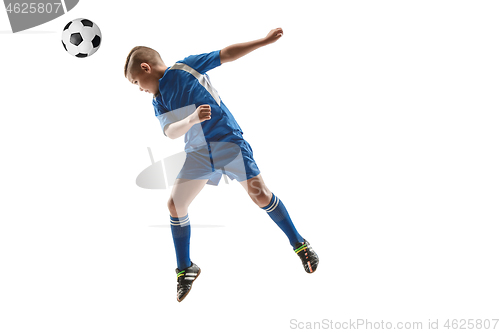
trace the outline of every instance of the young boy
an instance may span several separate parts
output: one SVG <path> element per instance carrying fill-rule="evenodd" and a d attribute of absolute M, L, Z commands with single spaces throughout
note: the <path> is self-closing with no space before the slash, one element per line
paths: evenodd
<path fill-rule="evenodd" d="M 271 218 L 287 236 L 291 245 L 301 260 L 306 273 L 315 272 L 319 262 L 319 258 L 308 242 L 298 233 L 282 201 L 271 192 L 265 184 L 253 156 L 253 152 L 247 141 L 242 137 L 243 132 L 211 84 L 206 72 L 227 62 L 233 61 L 261 47 L 276 42 L 283 34 L 283 30 L 278 28 L 270 31 L 266 37 L 250 42 L 231 45 L 219 51 L 187 57 L 170 67 L 166 66 L 157 52 L 151 48 L 140 46 L 133 48 L 128 55 L 124 70 L 125 77 L 132 83 L 138 85 L 140 90 L 154 94 L 153 105 L 165 136 L 175 139 L 185 135 L 186 160 L 174 184 L 168 203 L 170 214 L 171 228 L 177 260 L 177 299 L 180 303 L 188 294 L 194 281 L 200 273 L 200 268 L 190 260 L 189 250 L 190 234 L 189 205 L 206 184 L 217 185 L 223 174 L 237 180 L 245 189 L 254 203 L 267 212 Z"/>

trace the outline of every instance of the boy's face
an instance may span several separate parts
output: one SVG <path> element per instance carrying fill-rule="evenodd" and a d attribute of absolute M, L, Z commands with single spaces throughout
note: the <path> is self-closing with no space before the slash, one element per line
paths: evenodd
<path fill-rule="evenodd" d="M 152 93 L 153 95 L 157 95 L 159 90 L 159 80 L 152 70 L 148 63 L 142 63 L 140 70 L 135 73 L 129 72 L 128 78 L 130 82 L 139 86 L 140 91 L 144 91 L 148 93 Z"/>

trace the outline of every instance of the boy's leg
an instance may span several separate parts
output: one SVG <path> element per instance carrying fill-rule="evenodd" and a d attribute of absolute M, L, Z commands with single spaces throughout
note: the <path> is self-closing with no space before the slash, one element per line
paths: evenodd
<path fill-rule="evenodd" d="M 194 199 L 200 192 L 208 180 L 206 179 L 198 180 L 176 179 L 168 203 L 168 208 L 170 212 L 171 229 L 176 253 L 178 269 L 182 270 L 190 266 L 191 266 L 189 251 L 191 228 L 188 213 L 188 207 Z"/>
<path fill-rule="evenodd" d="M 273 194 L 266 186 L 260 173 L 259 175 L 250 179 L 240 182 L 240 183 L 245 189 L 251 198 L 260 208 L 265 210 L 271 218 L 280 228 L 284 232 L 288 238 L 290 243 L 294 248 L 297 243 L 301 243 L 304 241 L 302 237 L 298 232 L 295 227 L 282 201 Z"/>
<path fill-rule="evenodd" d="M 298 233 L 282 201 L 270 191 L 264 183 L 261 174 L 248 180 L 240 182 L 254 202 L 261 208 L 267 212 L 268 214 L 287 236 L 295 252 L 301 259 L 303 267 L 307 273 L 312 273 L 316 270 L 319 263 L 319 257 L 306 240 Z"/>
<path fill-rule="evenodd" d="M 187 296 L 191 289 L 192 284 L 201 272 L 200 268 L 194 263 L 191 262 L 189 253 L 190 239 L 190 223 L 188 215 L 188 207 L 204 186 L 209 179 L 200 180 L 176 179 L 168 203 L 168 208 L 170 212 L 171 228 L 177 260 L 177 269 L 175 270 L 177 275 L 177 301 L 180 302 Z"/>

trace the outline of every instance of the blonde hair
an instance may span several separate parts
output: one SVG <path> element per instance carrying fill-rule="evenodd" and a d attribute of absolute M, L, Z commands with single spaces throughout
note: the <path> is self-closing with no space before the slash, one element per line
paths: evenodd
<path fill-rule="evenodd" d="M 153 67 L 159 64 L 163 64 L 160 54 L 155 50 L 151 48 L 143 46 L 136 46 L 128 54 L 124 68 L 124 74 L 126 78 L 129 72 L 136 72 L 139 68 L 141 63 L 147 63 Z"/>

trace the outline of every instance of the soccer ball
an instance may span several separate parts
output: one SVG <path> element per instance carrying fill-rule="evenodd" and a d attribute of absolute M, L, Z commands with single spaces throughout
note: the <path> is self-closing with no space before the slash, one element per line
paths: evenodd
<path fill-rule="evenodd" d="M 66 51 L 72 55 L 81 58 L 87 57 L 95 53 L 100 46 L 102 38 L 100 28 L 94 23 L 87 19 L 75 19 L 70 22 L 64 27 L 62 35 L 62 43 Z"/>

